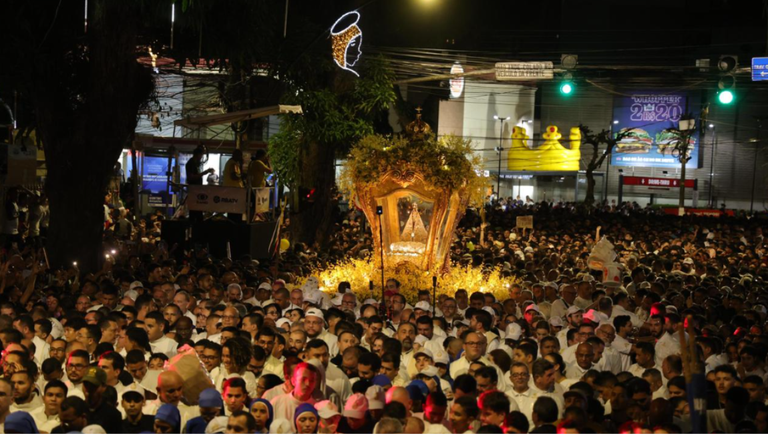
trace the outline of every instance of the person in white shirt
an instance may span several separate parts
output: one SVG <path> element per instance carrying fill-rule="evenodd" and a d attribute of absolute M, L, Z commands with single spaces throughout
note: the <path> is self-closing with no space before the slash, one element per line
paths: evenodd
<path fill-rule="evenodd" d="M 506 392 L 511 401 L 516 402 L 519 409 L 528 419 L 530 425 L 534 425 L 532 417 L 533 407 L 537 397 L 533 389 L 529 386 L 530 376 L 529 366 L 524 363 L 519 362 L 515 362 L 511 365 L 510 374 L 510 379 L 513 387 Z"/>
<path fill-rule="evenodd" d="M 629 372 L 636 377 L 642 378 L 645 371 L 656 367 L 655 362 L 655 348 L 653 344 L 646 342 L 640 342 L 635 345 L 635 357 L 636 363 L 630 366 L 628 372 Z"/>
<path fill-rule="evenodd" d="M 59 415 L 61 404 L 67 395 L 67 388 L 65 384 L 58 380 L 52 380 L 45 385 L 43 400 L 43 405 L 39 406 L 29 413 L 34 419 L 38 429 L 43 432 L 52 432 L 52 430 L 61 424 Z"/>
<path fill-rule="evenodd" d="M 321 339 L 328 345 L 330 356 L 335 357 L 338 353 L 338 340 L 337 336 L 331 334 L 326 331 L 324 327 L 325 325 L 324 316 L 321 310 L 316 308 L 309 308 L 305 315 L 304 326 L 309 340 L 314 339 Z"/>
<path fill-rule="evenodd" d="M 316 367 L 307 363 L 300 363 L 294 370 L 291 382 L 293 386 L 293 390 L 289 393 L 282 394 L 275 398 L 271 401 L 274 411 L 274 420 L 281 419 L 285 419 L 291 421 L 291 428 L 295 431 L 294 415 L 297 407 L 304 402 L 313 405 L 317 402 L 313 397 L 313 393 L 316 388 L 319 374 Z"/>
<path fill-rule="evenodd" d="M 172 339 L 165 336 L 165 330 L 168 325 L 161 312 L 156 311 L 147 314 L 144 320 L 151 347 L 152 353 L 164 353 L 169 359 L 175 356 L 177 352 L 178 343 Z"/>
<path fill-rule="evenodd" d="M 575 355 L 576 363 L 569 364 L 566 370 L 566 377 L 570 380 L 580 380 L 585 373 L 593 367 L 594 354 L 594 350 L 591 344 L 586 342 L 578 344 Z"/>
<path fill-rule="evenodd" d="M 29 361 L 23 363 L 25 370 L 13 373 L 10 378 L 13 385 L 14 402 L 10 408 L 10 412 L 23 411 L 30 412 L 34 409 L 42 405 L 43 401 L 36 389 L 34 375 L 37 371 L 33 362 Z"/>

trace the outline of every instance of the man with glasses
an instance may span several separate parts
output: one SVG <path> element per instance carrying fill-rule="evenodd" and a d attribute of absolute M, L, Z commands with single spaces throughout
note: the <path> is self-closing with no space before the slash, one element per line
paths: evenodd
<path fill-rule="evenodd" d="M 222 350 L 221 345 L 217 344 L 218 343 L 208 341 L 205 345 L 201 359 L 210 377 L 215 379 L 219 373 L 221 362 L 221 358 Z"/>
<path fill-rule="evenodd" d="M 521 412 L 527 417 L 531 426 L 533 426 L 533 418 L 532 420 L 533 406 L 537 398 L 533 390 L 529 385 L 530 377 L 529 366 L 521 362 L 514 362 L 511 367 L 510 373 L 510 377 L 512 388 L 507 391 L 507 395 L 512 402 L 516 402 Z"/>
<path fill-rule="evenodd" d="M 231 306 L 224 309 L 222 317 L 222 327 L 238 327 L 240 320 L 240 316 L 238 310 Z"/>
<path fill-rule="evenodd" d="M 467 373 L 472 362 L 479 361 L 485 365 L 490 367 L 491 362 L 484 357 L 486 351 L 487 343 L 485 335 L 472 331 L 467 334 L 465 338 L 463 347 L 464 351 L 462 357 L 450 364 L 450 372 L 451 378 L 456 378 L 460 375 Z"/>
<path fill-rule="evenodd" d="M 65 383 L 68 389 L 67 397 L 78 397 L 84 400 L 85 396 L 83 390 L 83 378 L 90 364 L 90 356 L 86 350 L 76 350 L 71 352 L 67 361 L 66 370 L 68 381 Z"/>

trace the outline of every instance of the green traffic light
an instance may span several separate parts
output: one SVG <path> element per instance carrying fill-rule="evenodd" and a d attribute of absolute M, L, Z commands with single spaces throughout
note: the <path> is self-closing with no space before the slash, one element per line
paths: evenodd
<path fill-rule="evenodd" d="M 573 85 L 569 82 L 565 82 L 560 85 L 560 92 L 565 95 L 570 95 L 573 91 Z"/>
<path fill-rule="evenodd" d="M 730 104 L 732 103 L 734 99 L 734 95 L 732 91 L 728 90 L 722 90 L 718 95 L 718 99 L 721 104 Z"/>

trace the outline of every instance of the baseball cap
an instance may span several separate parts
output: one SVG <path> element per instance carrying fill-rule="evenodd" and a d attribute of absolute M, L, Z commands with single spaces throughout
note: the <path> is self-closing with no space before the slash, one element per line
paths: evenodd
<path fill-rule="evenodd" d="M 139 295 L 137 291 L 133 289 L 130 289 L 124 293 L 124 296 L 129 298 L 134 301 L 138 298 L 138 294 Z"/>
<path fill-rule="evenodd" d="M 569 316 L 576 313 L 583 312 L 583 310 L 577 306 L 574 305 L 569 307 L 566 313 L 566 316 Z"/>
<path fill-rule="evenodd" d="M 516 323 L 509 323 L 505 331 L 507 340 L 508 339 L 517 340 L 521 338 L 522 333 L 522 329 L 520 325 Z"/>
<path fill-rule="evenodd" d="M 490 306 L 486 306 L 481 309 L 489 313 L 492 317 L 496 317 L 496 313 L 493 308 L 490 307 Z"/>
<path fill-rule="evenodd" d="M 372 382 L 373 385 L 382 386 L 387 386 L 391 385 L 391 380 L 384 374 L 377 374 L 377 375 L 373 377 Z"/>
<path fill-rule="evenodd" d="M 427 301 L 420 301 L 414 306 L 414 310 L 421 310 L 431 312 L 432 308 Z"/>
<path fill-rule="evenodd" d="M 525 313 L 529 312 L 530 311 L 535 311 L 541 313 L 538 306 L 535 304 L 531 304 L 525 308 Z"/>
<path fill-rule="evenodd" d="M 449 358 L 448 354 L 445 350 L 441 349 L 440 349 L 434 353 L 433 361 L 436 363 L 439 363 L 447 365 L 449 364 Z"/>
<path fill-rule="evenodd" d="M 256 288 L 259 290 L 265 290 L 270 291 L 272 290 L 272 286 L 269 283 L 265 282 L 263 283 L 262 283 Z"/>
<path fill-rule="evenodd" d="M 373 385 L 369 387 L 366 392 L 365 395 L 368 403 L 369 409 L 376 410 L 384 408 L 386 399 L 384 389 L 380 386 Z"/>
<path fill-rule="evenodd" d="M 154 419 L 159 420 L 166 422 L 172 426 L 177 427 L 180 425 L 180 419 L 181 421 L 180 413 L 177 407 L 171 404 L 163 404 L 157 411 Z"/>
<path fill-rule="evenodd" d="M 137 288 L 143 288 L 143 283 L 140 281 L 133 281 L 129 286 L 129 290 L 134 290 Z"/>
<path fill-rule="evenodd" d="M 561 317 L 555 317 L 557 316 L 550 318 L 549 321 L 550 325 L 556 327 L 562 327 L 564 326 L 563 321 Z"/>
<path fill-rule="evenodd" d="M 276 327 L 282 327 L 283 324 L 287 324 L 291 325 L 291 321 L 286 318 L 279 318 L 275 323 Z"/>
<path fill-rule="evenodd" d="M 421 380 L 414 380 L 405 388 L 409 393 L 411 399 L 414 400 L 423 401 L 425 395 L 429 393 L 429 389 L 427 385 Z"/>
<path fill-rule="evenodd" d="M 319 309 L 315 308 L 311 308 L 306 311 L 305 317 L 308 316 L 314 316 L 324 320 L 324 316 L 323 312 Z"/>
<path fill-rule="evenodd" d="M 138 402 L 144 400 L 144 396 L 142 393 L 135 390 L 128 390 L 122 394 L 122 400 L 124 400 L 130 402 Z"/>
<path fill-rule="evenodd" d="M 414 344 L 423 345 L 427 343 L 428 341 L 428 339 L 423 335 L 417 335 L 413 342 Z"/>
<path fill-rule="evenodd" d="M 317 411 L 320 418 L 324 419 L 328 419 L 335 416 L 340 415 L 338 408 L 335 404 L 328 400 L 323 400 L 315 404 L 315 408 Z"/>
<path fill-rule="evenodd" d="M 368 409 L 368 401 L 365 395 L 358 393 L 354 393 L 346 402 L 345 407 L 343 412 L 343 416 L 358 419 L 364 418 L 366 412 Z"/>
<path fill-rule="evenodd" d="M 318 305 L 321 303 L 321 299 L 322 297 L 320 291 L 310 291 L 310 292 L 304 294 L 304 300 L 312 304 Z"/>
<path fill-rule="evenodd" d="M 420 355 L 424 355 L 428 357 L 433 360 L 434 360 L 434 356 L 432 352 L 432 351 L 427 348 L 422 348 L 414 354 L 414 359 L 418 357 Z"/>
<path fill-rule="evenodd" d="M 91 383 L 97 386 L 101 386 L 106 384 L 107 378 L 105 371 L 103 369 L 95 367 L 90 367 L 87 371 L 82 381 Z"/>
<path fill-rule="evenodd" d="M 103 427 L 99 425 L 95 424 L 90 424 L 92 425 L 85 426 L 82 431 L 83 434 L 107 434 Z"/>
<path fill-rule="evenodd" d="M 199 393 L 199 398 L 198 403 L 199 407 L 208 407 L 206 408 L 220 407 L 224 404 L 220 393 L 214 388 L 208 388 Z"/>

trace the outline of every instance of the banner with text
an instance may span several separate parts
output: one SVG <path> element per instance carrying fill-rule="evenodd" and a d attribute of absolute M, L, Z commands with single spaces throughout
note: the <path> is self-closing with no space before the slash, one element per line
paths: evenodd
<path fill-rule="evenodd" d="M 678 123 L 683 115 L 690 113 L 697 122 L 696 128 L 690 139 L 689 151 L 690 159 L 686 165 L 687 168 L 700 168 L 699 153 L 700 148 L 699 135 L 699 118 L 700 106 L 698 98 L 681 93 L 667 93 L 659 91 L 644 91 L 621 97 L 614 98 L 614 118 L 613 135 L 623 134 L 623 138 L 616 145 L 611 156 L 611 164 L 616 166 L 678 168 L 681 164 L 678 158 L 679 152 L 675 147 L 676 137 L 670 130 L 679 127 Z"/>
<path fill-rule="evenodd" d="M 208 185 L 203 186 L 199 185 L 189 185 L 188 190 L 187 205 L 191 211 L 202 211 L 224 213 L 245 213 L 246 207 L 246 200 L 245 189 L 236 187 L 224 187 Z"/>

